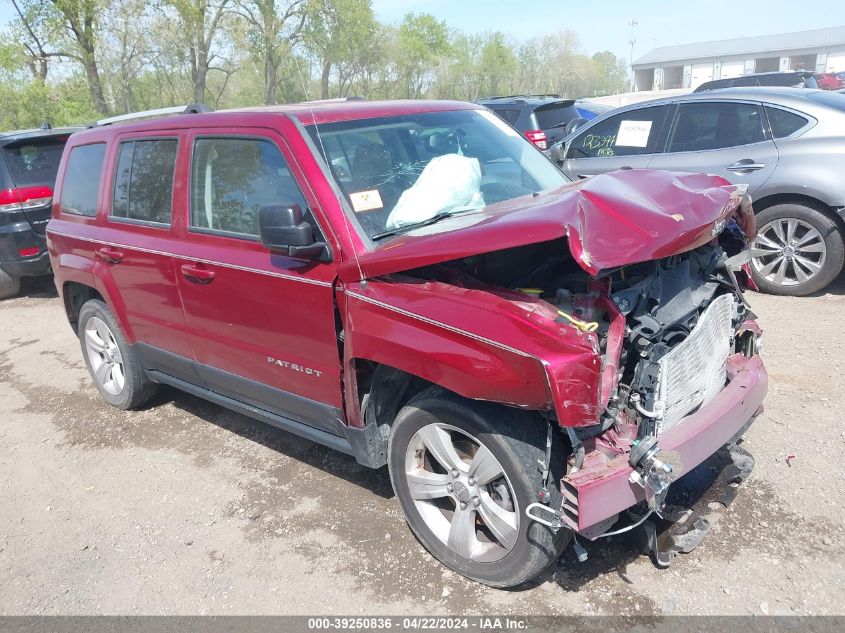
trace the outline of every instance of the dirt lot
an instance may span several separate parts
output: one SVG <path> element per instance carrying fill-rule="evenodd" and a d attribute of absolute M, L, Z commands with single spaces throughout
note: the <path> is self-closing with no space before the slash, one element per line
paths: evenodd
<path fill-rule="evenodd" d="M 701 548 L 658 571 L 628 536 L 588 545 L 590 561 L 579 565 L 568 550 L 556 571 L 534 587 L 511 591 L 490 590 L 447 571 L 426 553 L 408 531 L 392 493 L 386 471 L 369 471 L 346 457 L 173 390 L 164 390 L 148 410 L 125 413 L 113 410 L 101 400 L 89 380 L 78 345 L 49 282 L 29 283 L 21 297 L 0 303 L 0 614 L 304 614 L 326 612 L 350 614 L 573 614 L 845 614 L 845 440 L 843 360 L 845 349 L 845 279 L 823 296 L 801 299 L 750 295 L 765 331 L 764 352 L 772 380 L 765 413 L 748 432 L 745 446 L 758 460 L 750 480 Z"/>

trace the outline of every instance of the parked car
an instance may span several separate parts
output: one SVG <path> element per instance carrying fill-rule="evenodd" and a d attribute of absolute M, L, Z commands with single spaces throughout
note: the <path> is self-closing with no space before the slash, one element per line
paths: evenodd
<path fill-rule="evenodd" d="M 526 139 L 488 110 L 472 104 L 446 101 L 334 102 L 167 117 L 118 125 L 105 123 L 72 136 L 62 157 L 48 237 L 57 288 L 95 385 L 106 402 L 122 410 L 147 403 L 157 384 L 170 385 L 348 454 L 369 467 L 387 466 L 395 493 L 411 529 L 432 555 L 459 573 L 492 586 L 507 587 L 529 580 L 554 561 L 573 534 L 595 540 L 618 521 L 624 531 L 662 509 L 668 486 L 743 431 L 760 409 L 768 378 L 755 347 L 759 332 L 731 274 L 753 232 L 753 216 L 737 188 L 715 176 L 627 171 L 573 184 Z"/>
<path fill-rule="evenodd" d="M 586 121 L 588 121 L 604 114 L 613 109 L 611 106 L 597 103 L 583 99 L 578 99 L 575 103 L 576 109 L 580 117 Z"/>
<path fill-rule="evenodd" d="M 51 129 L 47 126 L 40 129 L 0 133 L 0 300 L 18 294 L 22 277 L 46 275 L 50 273 L 50 264 L 44 235 L 50 212 L 56 173 L 63 148 L 70 134 L 78 128 Z"/>
<path fill-rule="evenodd" d="M 737 87 L 755 87 L 759 86 L 778 87 L 791 87 L 817 89 L 819 85 L 814 72 L 797 70 L 795 71 L 786 71 L 759 73 L 739 76 L 734 78 L 720 79 L 706 82 L 697 87 L 694 92 L 703 92 L 718 89 Z"/>
<path fill-rule="evenodd" d="M 565 99 L 556 94 L 543 94 L 539 95 L 517 95 L 490 97 L 474 101 L 490 109 L 542 150 L 563 138 L 568 124 L 573 121 L 582 118 L 572 99 Z"/>
<path fill-rule="evenodd" d="M 818 85 L 818 87 L 825 90 L 837 90 L 845 88 L 845 80 L 835 73 L 818 73 L 815 75 Z"/>
<path fill-rule="evenodd" d="M 762 88 L 746 89 L 737 88 L 670 98 L 623 107 L 577 130 L 552 152 L 566 174 L 575 178 L 626 168 L 668 169 L 719 174 L 732 182 L 748 184 L 760 227 L 751 268 L 757 287 L 773 294 L 804 295 L 821 290 L 837 277 L 843 267 L 845 222 L 845 98 L 839 94 L 816 90 Z"/>

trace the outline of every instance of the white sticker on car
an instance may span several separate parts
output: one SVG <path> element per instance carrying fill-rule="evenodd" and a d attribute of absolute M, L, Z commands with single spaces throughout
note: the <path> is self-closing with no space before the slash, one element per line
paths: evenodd
<path fill-rule="evenodd" d="M 349 193 L 350 200 L 354 210 L 357 213 L 375 210 L 383 208 L 383 203 L 378 190 L 367 190 L 365 191 Z"/>
<path fill-rule="evenodd" d="M 615 145 L 620 146 L 642 148 L 647 147 L 651 128 L 652 126 L 652 121 L 631 121 L 623 120 L 620 124 L 619 130 L 616 138 Z"/>

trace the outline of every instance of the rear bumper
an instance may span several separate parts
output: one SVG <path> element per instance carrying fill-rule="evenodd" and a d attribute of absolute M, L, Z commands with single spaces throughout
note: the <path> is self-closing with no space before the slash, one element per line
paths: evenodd
<path fill-rule="evenodd" d="M 690 471 L 737 435 L 761 410 L 768 386 L 768 376 L 759 355 L 750 358 L 737 354 L 729 358 L 727 367 L 729 383 L 713 400 L 660 437 L 658 444 L 662 457 L 668 457 L 674 468 L 675 479 Z M 644 500 L 645 495 L 642 487 L 628 480 L 633 470 L 628 463 L 628 453 L 617 456 L 599 467 L 586 468 L 564 478 L 564 511 L 561 519 L 571 529 L 582 531 Z"/>
<path fill-rule="evenodd" d="M 50 273 L 50 261 L 46 246 L 46 238 L 34 231 L 26 220 L 18 222 L 0 224 L 0 268 L 9 275 L 13 277 L 39 276 Z M 29 249 L 38 247 L 38 254 L 22 258 L 19 252 L 23 249 Z"/>

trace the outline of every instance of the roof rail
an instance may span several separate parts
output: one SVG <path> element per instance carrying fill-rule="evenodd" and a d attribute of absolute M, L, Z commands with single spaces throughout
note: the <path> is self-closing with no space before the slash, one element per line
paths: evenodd
<path fill-rule="evenodd" d="M 306 104 L 333 103 L 337 103 L 353 101 L 366 101 L 367 99 L 361 96 L 351 96 L 347 97 L 342 97 L 322 99 L 303 101 L 297 103 Z"/>
<path fill-rule="evenodd" d="M 487 97 L 478 99 L 479 101 L 505 99 L 528 98 L 560 98 L 560 94 L 556 93 L 539 93 L 537 94 L 525 94 L 503 95 Z"/>
<path fill-rule="evenodd" d="M 174 114 L 194 114 L 214 111 L 204 104 L 199 103 L 195 103 L 184 106 L 176 106 L 149 110 L 119 115 L 98 120 L 88 127 L 96 127 L 113 124 L 114 123 L 139 119 Z"/>

